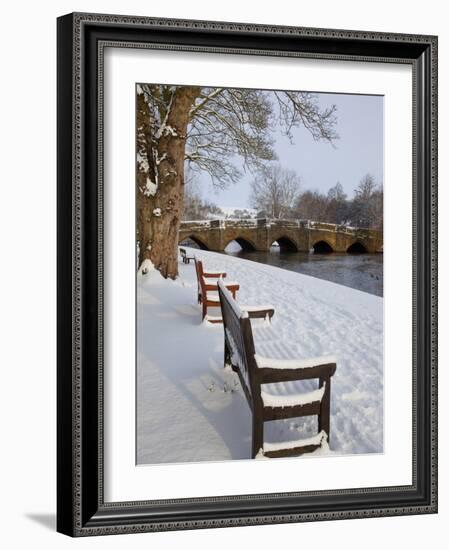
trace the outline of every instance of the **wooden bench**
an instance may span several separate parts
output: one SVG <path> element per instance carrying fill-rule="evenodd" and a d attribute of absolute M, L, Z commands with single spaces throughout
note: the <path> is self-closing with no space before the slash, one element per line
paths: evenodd
<path fill-rule="evenodd" d="M 198 287 L 198 303 L 202 305 L 202 321 L 206 317 L 208 308 L 213 307 L 217 308 L 220 307 L 220 301 L 218 293 L 217 281 L 226 277 L 228 275 L 224 272 L 205 272 L 204 270 L 202 261 L 194 257 Z M 240 287 L 238 283 L 234 282 L 226 282 L 226 288 L 231 292 L 234 299 Z M 215 317 L 211 317 L 207 319 L 213 323 L 221 323 L 223 319 Z M 211 282 L 210 279 L 217 279 Z"/>
<path fill-rule="evenodd" d="M 226 287 L 223 281 L 218 280 L 218 289 L 221 306 L 225 340 L 224 363 L 238 373 L 242 388 L 252 412 L 252 458 L 263 456 L 271 458 L 291 456 L 296 456 L 316 450 L 330 437 L 330 414 L 331 378 L 336 370 L 335 357 L 325 356 L 308 359 L 292 359 L 284 360 L 257 355 L 253 333 L 260 329 L 252 327 L 251 320 L 254 316 L 251 311 L 241 309 Z M 307 416 L 318 415 L 318 432 L 315 436 L 297 441 L 280 443 L 264 443 L 264 422 L 274 420 Z M 282 394 L 282 389 L 298 381 L 318 379 L 318 388 L 312 391 L 297 393 L 286 392 Z M 288 344 L 276 341 L 277 347 Z M 277 391 L 268 391 L 274 386 Z"/>
<path fill-rule="evenodd" d="M 194 256 L 188 256 L 186 251 L 184 248 L 180 248 L 180 254 L 182 258 L 183 263 L 186 264 L 190 264 L 190 260 L 194 260 Z"/>

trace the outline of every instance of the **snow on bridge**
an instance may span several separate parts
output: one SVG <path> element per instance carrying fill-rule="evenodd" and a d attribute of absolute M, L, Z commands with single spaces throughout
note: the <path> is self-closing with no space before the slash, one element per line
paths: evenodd
<path fill-rule="evenodd" d="M 309 252 L 313 247 L 316 252 L 361 252 L 374 253 L 383 251 L 383 236 L 382 231 L 371 229 L 363 229 L 333 224 L 299 220 L 257 219 L 236 219 L 232 220 L 213 220 L 185 221 L 181 222 L 179 234 L 179 243 L 191 238 L 201 249 L 222 252 L 231 241 L 237 241 L 244 250 L 268 251 L 273 243 L 277 242 L 283 251 L 292 251 Z"/>

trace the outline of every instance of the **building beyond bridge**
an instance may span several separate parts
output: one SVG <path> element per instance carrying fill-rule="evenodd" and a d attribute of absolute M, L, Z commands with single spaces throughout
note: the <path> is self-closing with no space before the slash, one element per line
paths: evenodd
<path fill-rule="evenodd" d="M 383 252 L 383 235 L 382 231 L 370 229 L 361 229 L 339 225 L 317 222 L 297 220 L 255 219 L 183 221 L 180 226 L 179 237 L 180 243 L 188 239 L 194 241 L 201 249 L 222 252 L 231 241 L 236 241 L 245 251 L 269 251 L 273 243 L 278 242 L 281 251 L 308 252 L 312 249 L 317 253 L 335 252 L 344 253 L 372 253 Z"/>

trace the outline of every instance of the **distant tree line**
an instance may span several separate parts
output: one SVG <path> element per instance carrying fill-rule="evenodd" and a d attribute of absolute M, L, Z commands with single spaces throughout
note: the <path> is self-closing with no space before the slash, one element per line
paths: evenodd
<path fill-rule="evenodd" d="M 383 229 L 383 183 L 377 183 L 371 174 L 366 174 L 360 181 L 354 191 L 354 197 L 349 200 L 339 181 L 325 193 L 309 190 L 301 190 L 300 179 L 294 171 L 282 169 L 279 165 L 275 164 L 268 167 L 263 167 L 251 184 L 250 204 L 257 212 L 257 218 L 292 219 L 312 220 L 320 222 L 354 226 L 364 228 Z M 185 186 L 183 220 L 200 220 L 231 217 L 241 219 L 250 219 L 255 214 L 247 209 L 235 209 L 228 217 L 215 203 L 202 198 L 200 188 L 194 177 L 188 177 Z"/>
<path fill-rule="evenodd" d="M 251 204 L 258 212 L 257 216 L 282 219 L 301 219 L 368 228 L 383 229 L 383 188 L 382 183 L 376 183 L 374 177 L 370 174 L 365 175 L 354 190 L 354 197 L 349 200 L 343 189 L 342 185 L 338 182 L 325 193 L 309 190 L 301 190 L 300 180 L 295 172 L 283 169 L 278 165 L 272 165 L 267 168 L 263 168 L 251 184 L 252 193 L 250 199 Z"/>

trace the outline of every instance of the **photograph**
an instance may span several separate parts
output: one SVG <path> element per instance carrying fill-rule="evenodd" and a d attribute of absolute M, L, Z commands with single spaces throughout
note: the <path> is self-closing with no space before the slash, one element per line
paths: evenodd
<path fill-rule="evenodd" d="M 135 83 L 136 221 L 136 465 L 144 465 L 284 458 L 331 458 L 355 455 L 384 453 L 384 275 L 383 256 L 384 178 L 384 96 L 378 95 L 321 92 L 316 90 L 277 90 L 141 82 Z"/>

